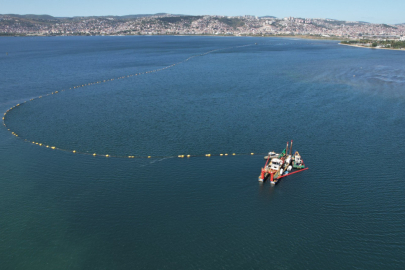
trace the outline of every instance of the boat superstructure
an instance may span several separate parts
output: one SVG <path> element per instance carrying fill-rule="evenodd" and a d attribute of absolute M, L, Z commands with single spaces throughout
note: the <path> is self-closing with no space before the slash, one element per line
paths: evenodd
<path fill-rule="evenodd" d="M 279 157 L 280 154 L 278 154 L 273 151 L 269 152 L 267 156 L 266 156 L 263 158 L 267 160 L 269 158 L 275 158 Z"/>

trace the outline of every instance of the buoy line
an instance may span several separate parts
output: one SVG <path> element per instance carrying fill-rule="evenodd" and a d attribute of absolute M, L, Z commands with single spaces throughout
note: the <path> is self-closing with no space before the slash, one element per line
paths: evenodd
<path fill-rule="evenodd" d="M 209 154 L 199 154 L 195 155 L 189 154 L 174 155 L 168 156 L 145 156 L 127 155 L 129 156 L 120 155 L 100 154 L 96 153 L 82 152 L 78 150 L 72 149 L 68 149 L 60 148 L 56 146 L 34 141 L 29 139 L 23 138 L 7 127 L 6 122 L 7 115 L 14 110 L 29 102 L 54 95 L 66 91 L 81 88 L 88 86 L 105 83 L 116 80 L 119 80 L 136 76 L 162 71 L 171 68 L 175 66 L 186 62 L 196 57 L 200 56 L 204 56 L 218 51 L 251 46 L 256 44 L 248 44 L 246 45 L 236 46 L 219 49 L 212 50 L 207 52 L 191 56 L 184 60 L 159 69 L 152 70 L 118 77 L 117 78 L 107 79 L 89 83 L 87 83 L 56 91 L 36 97 L 17 104 L 12 107 L 5 112 L 2 118 L 3 124 L 6 129 L 14 136 L 26 142 L 42 147 L 48 148 L 53 150 L 57 150 L 71 153 L 76 154 L 88 155 L 96 157 L 97 156 L 119 158 L 127 158 L 131 159 L 138 158 L 172 158 L 176 157 L 179 158 L 202 157 L 211 157 L 218 156 L 222 157 L 229 156 L 254 155 L 255 153 L 229 153 Z M 257 153 L 256 155 L 264 155 L 268 153 Z"/>

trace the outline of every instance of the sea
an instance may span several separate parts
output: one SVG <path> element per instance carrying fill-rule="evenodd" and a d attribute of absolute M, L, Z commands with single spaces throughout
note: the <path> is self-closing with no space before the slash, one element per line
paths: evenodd
<path fill-rule="evenodd" d="M 0 130 L 0 269 L 337 269 L 405 269 L 405 172 L 403 164 L 405 155 L 405 52 L 341 46 L 338 41 L 285 38 L 186 36 L 93 36 L 89 37 L 0 37 L 0 111 L 6 115 Z M 292 139 L 294 152 L 299 151 L 308 170 L 284 178 L 275 186 L 257 181 L 268 151 L 281 152 Z"/>

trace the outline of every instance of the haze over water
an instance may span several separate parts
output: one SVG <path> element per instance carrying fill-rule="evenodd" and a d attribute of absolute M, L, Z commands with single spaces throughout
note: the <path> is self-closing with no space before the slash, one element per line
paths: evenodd
<path fill-rule="evenodd" d="M 335 41 L 322 41 L 270 38 L 216 37 L 127 36 L 123 37 L 102 37 L 0 38 L 0 110 L 4 112 L 18 103 L 52 92 L 68 89 L 64 92 L 27 103 L 7 114 L 6 125 L 23 139 L 16 138 L 5 128 L 0 128 L 0 249 L 2 269 L 297 269 L 384 269 L 403 269 L 405 249 L 405 175 L 401 162 L 405 152 L 403 137 L 405 133 L 405 81 L 404 52 L 355 48 L 340 45 Z M 300 152 L 309 170 L 283 179 L 275 187 L 258 183 L 257 178 L 265 161 L 262 155 L 246 156 L 144 159 L 125 159 L 75 154 L 53 150 L 27 143 L 24 139 L 82 152 L 115 155 L 169 156 L 282 151 L 287 140 L 294 140 L 294 149 Z M 74 86 L 162 68 L 215 49 L 222 49 L 161 71 L 69 90 Z"/>

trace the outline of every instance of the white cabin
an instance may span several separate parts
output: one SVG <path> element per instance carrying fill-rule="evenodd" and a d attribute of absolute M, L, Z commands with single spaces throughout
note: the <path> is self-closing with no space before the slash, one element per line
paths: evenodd
<path fill-rule="evenodd" d="M 298 152 L 297 150 L 294 155 L 294 160 L 296 165 L 301 165 L 302 161 L 301 157 Z"/>
<path fill-rule="evenodd" d="M 270 165 L 270 169 L 273 170 L 274 170 L 278 171 L 282 165 L 283 163 L 283 161 L 282 160 L 277 158 L 273 158 L 271 161 Z"/>

